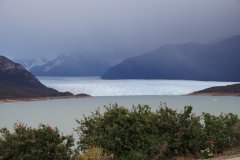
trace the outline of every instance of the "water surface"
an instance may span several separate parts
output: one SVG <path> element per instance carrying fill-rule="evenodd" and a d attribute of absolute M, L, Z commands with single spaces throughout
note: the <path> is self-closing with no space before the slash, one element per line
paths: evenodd
<path fill-rule="evenodd" d="M 188 105 L 192 105 L 195 113 L 200 114 L 203 112 L 208 112 L 214 114 L 227 113 L 231 112 L 240 115 L 240 97 L 226 97 L 218 96 L 220 97 L 206 96 L 114 96 L 98 96 L 100 97 L 77 99 L 61 99 L 45 101 L 25 102 L 12 103 L 4 104 L 0 104 L 0 127 L 12 128 L 13 124 L 18 121 L 25 123 L 31 126 L 36 127 L 40 123 L 48 124 L 53 126 L 57 126 L 62 132 L 70 134 L 77 125 L 74 119 L 82 119 L 84 115 L 89 115 L 93 111 L 99 107 L 100 107 L 101 111 L 104 111 L 104 105 L 116 103 L 123 105 L 129 108 L 133 105 L 144 104 L 148 104 L 152 107 L 152 111 L 158 109 L 160 102 L 166 102 L 168 106 L 174 109 L 182 110 L 184 106 Z"/>

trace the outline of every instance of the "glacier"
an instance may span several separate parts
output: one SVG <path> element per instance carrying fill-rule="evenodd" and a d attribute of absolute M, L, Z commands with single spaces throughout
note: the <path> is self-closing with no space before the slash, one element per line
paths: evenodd
<path fill-rule="evenodd" d="M 85 93 L 94 96 L 123 96 L 146 95 L 183 95 L 207 88 L 215 86 L 220 86 L 233 84 L 238 82 L 227 82 L 205 81 L 178 80 L 137 80 L 139 79 L 133 80 L 103 80 L 98 77 L 37 77 L 41 82 L 48 87 L 50 87 L 62 92 L 69 91 L 75 94 Z"/>

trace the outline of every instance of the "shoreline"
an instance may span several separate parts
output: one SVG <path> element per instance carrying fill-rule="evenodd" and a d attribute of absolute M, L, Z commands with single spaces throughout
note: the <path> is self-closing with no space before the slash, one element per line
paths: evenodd
<path fill-rule="evenodd" d="M 68 99 L 85 98 L 94 98 L 93 96 L 85 94 L 79 94 L 81 95 L 65 96 L 48 97 L 30 98 L 25 98 L 7 99 L 0 99 L 0 104 L 12 103 L 25 102 L 43 101 L 53 100 L 62 99 Z M 219 96 L 236 97 L 240 97 L 240 93 L 220 93 L 216 92 L 210 93 L 199 93 L 196 92 L 188 94 L 182 95 L 173 95 L 176 96 L 210 96 L 215 97 Z M 133 96 L 140 96 L 138 95 L 130 95 Z M 168 95 L 160 95 L 163 96 L 170 96 Z"/>
<path fill-rule="evenodd" d="M 76 95 L 74 96 L 61 96 L 51 97 L 47 97 L 31 98 L 24 98 L 8 99 L 4 99 L 0 100 L 0 104 L 12 103 L 23 102 L 27 102 L 42 101 L 54 100 L 59 99 L 69 99 L 84 98 L 93 98 L 93 96 L 87 95 Z"/>
<path fill-rule="evenodd" d="M 228 93 L 214 92 L 207 92 L 205 93 L 196 92 L 192 93 L 186 95 L 195 96 L 232 96 L 239 97 L 240 95 L 240 93 Z"/>

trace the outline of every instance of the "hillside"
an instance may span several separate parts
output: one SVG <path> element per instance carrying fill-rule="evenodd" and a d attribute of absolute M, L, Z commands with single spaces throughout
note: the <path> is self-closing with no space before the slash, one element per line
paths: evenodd
<path fill-rule="evenodd" d="M 216 43 L 202 44 L 196 43 L 178 44 L 166 45 L 161 47 L 154 51 L 136 57 L 132 57 L 127 59 L 123 61 L 119 64 L 111 68 L 106 72 L 102 76 L 103 79 L 175 79 L 192 80 L 215 81 L 240 81 L 240 73 L 239 75 L 240 65 L 239 61 L 240 57 L 240 36 L 236 36 L 220 41 Z"/>
<path fill-rule="evenodd" d="M 232 96 L 240 96 L 240 83 L 236 84 L 224 86 L 221 86 L 208 88 L 200 91 L 197 91 L 191 94 L 192 95 L 206 95 L 221 96 L 221 95 L 223 96 L 227 95 Z"/>
<path fill-rule="evenodd" d="M 65 96 L 72 96 L 72 94 L 68 92 L 64 93 L 58 91 L 51 88 L 49 88 L 40 83 L 36 77 L 19 64 L 16 63 L 3 56 L 0 56 L 0 100 L 3 99 L 11 99 L 32 98 L 50 97 Z"/>

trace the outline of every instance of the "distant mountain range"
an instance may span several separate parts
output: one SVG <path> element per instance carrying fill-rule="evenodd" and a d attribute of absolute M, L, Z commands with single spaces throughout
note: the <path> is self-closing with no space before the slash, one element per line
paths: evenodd
<path fill-rule="evenodd" d="M 77 55 L 60 55 L 54 59 L 44 63 L 44 64 L 32 66 L 28 69 L 35 75 L 40 76 L 99 76 L 103 74 L 110 66 L 110 64 L 103 60 L 99 58 L 85 57 Z"/>
<path fill-rule="evenodd" d="M 32 98 L 52 97 L 67 96 L 72 96 L 74 95 L 69 92 L 65 92 L 63 93 L 51 88 L 49 88 L 40 83 L 36 77 L 22 66 L 21 65 L 14 62 L 3 56 L 0 56 L 0 100 L 7 99 L 11 99 Z"/>
<path fill-rule="evenodd" d="M 192 80 L 215 81 L 240 81 L 240 36 L 235 36 L 214 43 L 204 44 L 197 43 L 177 44 L 172 44 L 163 46 L 149 53 L 144 54 L 139 56 L 129 58 L 114 66 L 107 70 L 102 76 L 103 79 L 173 79 Z"/>

